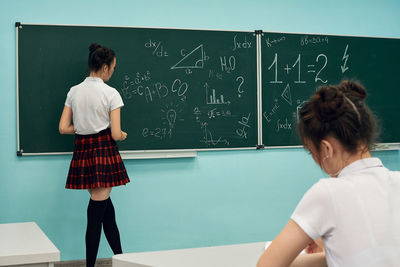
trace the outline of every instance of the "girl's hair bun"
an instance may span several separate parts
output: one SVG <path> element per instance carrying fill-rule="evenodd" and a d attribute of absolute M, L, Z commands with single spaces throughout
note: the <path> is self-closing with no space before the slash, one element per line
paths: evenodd
<path fill-rule="evenodd" d="M 115 52 L 109 48 L 105 46 L 102 46 L 96 43 L 92 43 L 89 47 L 89 51 L 90 51 L 88 59 L 88 66 L 90 71 L 97 71 L 105 64 L 110 67 L 112 62 L 115 57 Z"/>
<path fill-rule="evenodd" d="M 89 47 L 90 54 L 97 50 L 98 48 L 102 48 L 100 47 L 102 46 L 96 43 L 92 43 Z"/>
<path fill-rule="evenodd" d="M 365 88 L 360 84 L 355 82 L 349 81 L 343 81 L 339 84 L 338 89 L 340 90 L 344 93 L 349 96 L 352 96 L 358 98 L 359 100 L 363 100 L 366 98 L 367 94 Z"/>
<path fill-rule="evenodd" d="M 345 111 L 344 105 L 344 101 L 343 93 L 334 86 L 321 86 L 312 98 L 311 102 L 314 108 L 315 113 L 318 117 L 321 122 L 326 122 L 334 120 L 341 116 Z"/>

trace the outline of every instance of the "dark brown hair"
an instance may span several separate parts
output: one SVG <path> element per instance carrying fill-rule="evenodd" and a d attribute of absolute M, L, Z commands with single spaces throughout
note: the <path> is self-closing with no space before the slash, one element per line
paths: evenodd
<path fill-rule="evenodd" d="M 96 43 L 92 43 L 89 47 L 89 51 L 88 63 L 89 71 L 93 71 L 97 72 L 105 63 L 108 66 L 110 66 L 115 57 L 115 52 L 109 48 L 104 46 L 102 46 Z"/>
<path fill-rule="evenodd" d="M 355 153 L 361 144 L 370 149 L 378 136 L 376 122 L 374 116 L 364 101 L 367 95 L 364 87 L 357 82 L 347 81 L 342 81 L 338 86 L 321 86 L 306 104 L 301 109 L 299 113 L 299 119 L 298 130 L 301 140 L 304 146 L 306 141 L 311 141 L 319 152 L 320 146 L 320 142 L 328 136 L 334 137 L 342 144 L 346 151 L 351 153 Z"/>

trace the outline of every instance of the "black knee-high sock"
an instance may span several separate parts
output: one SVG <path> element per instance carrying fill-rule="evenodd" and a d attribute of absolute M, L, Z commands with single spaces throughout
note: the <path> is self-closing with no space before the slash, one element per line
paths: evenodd
<path fill-rule="evenodd" d="M 114 207 L 112 203 L 111 198 L 109 198 L 105 201 L 108 201 L 107 204 L 103 219 L 103 227 L 105 235 L 110 246 L 114 254 L 122 254 L 122 250 L 121 246 L 119 230 L 118 229 L 115 218 L 115 212 Z"/>
<path fill-rule="evenodd" d="M 95 265 L 99 244 L 100 240 L 102 223 L 107 204 L 107 200 L 101 201 L 95 201 L 90 199 L 87 211 L 87 227 L 85 239 L 86 243 L 86 267 L 94 267 Z"/>

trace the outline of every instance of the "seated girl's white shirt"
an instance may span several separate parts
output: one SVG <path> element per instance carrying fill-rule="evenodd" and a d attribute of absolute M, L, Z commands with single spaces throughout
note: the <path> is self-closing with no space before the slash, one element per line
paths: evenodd
<path fill-rule="evenodd" d="M 312 239 L 323 238 L 325 247 L 328 266 L 353 267 L 373 267 L 389 267 L 400 266 L 400 172 L 392 172 L 385 168 L 379 158 L 368 158 L 354 162 L 343 169 L 337 178 L 330 178 L 322 179 L 310 188 L 299 203 L 291 217 Z"/>
<path fill-rule="evenodd" d="M 102 79 L 94 77 L 87 77 L 83 82 L 71 88 L 67 95 L 65 105 L 73 109 L 73 122 L 76 135 L 77 134 L 83 135 L 94 134 L 110 127 L 110 112 L 115 109 L 122 107 L 124 104 L 118 91 L 104 83 Z"/>

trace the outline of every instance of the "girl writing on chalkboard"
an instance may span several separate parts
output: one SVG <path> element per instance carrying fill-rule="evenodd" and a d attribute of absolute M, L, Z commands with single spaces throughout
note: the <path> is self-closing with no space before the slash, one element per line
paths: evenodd
<path fill-rule="evenodd" d="M 302 266 L 379 267 L 394 267 L 400 265 L 400 172 L 392 172 L 385 168 L 380 160 L 371 156 L 370 149 L 376 136 L 375 123 L 372 113 L 364 102 L 366 91 L 359 83 L 345 81 L 337 86 L 322 86 L 303 107 L 300 112 L 298 129 L 303 145 L 310 153 L 315 161 L 331 178 L 321 179 L 308 190 L 299 203 L 286 226 L 259 259 L 257 267 L 278 266 Z M 298 254 L 305 248 L 309 254 Z"/>
<path fill-rule="evenodd" d="M 105 84 L 113 74 L 116 63 L 116 57 L 114 51 L 106 47 L 93 43 L 89 48 L 88 66 L 91 74 L 81 83 L 71 88 L 68 93 L 59 124 L 59 130 L 61 134 L 75 134 L 75 146 L 66 184 L 67 189 L 87 189 L 91 196 L 87 210 L 86 251 L 86 266 L 94 266 L 96 259 L 100 240 L 102 225 L 109 244 L 115 255 L 122 253 L 119 231 L 116 224 L 114 208 L 110 198 L 111 187 L 122 185 L 130 182 L 118 149 L 116 141 L 126 140 L 127 134 L 121 130 L 120 109 L 124 105 L 121 97 L 117 90 Z"/>

